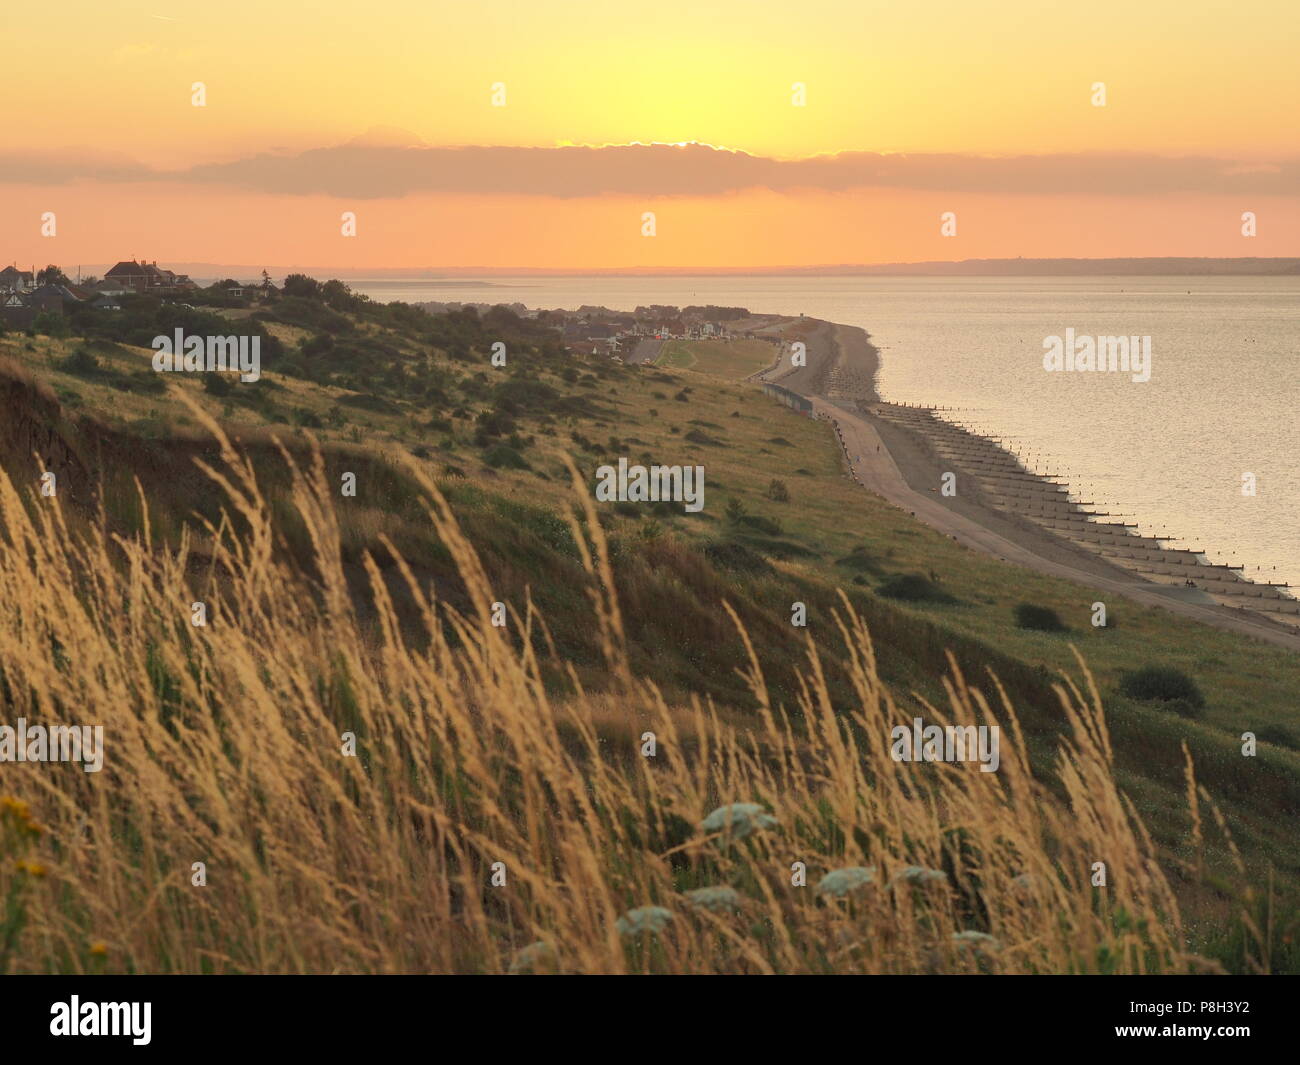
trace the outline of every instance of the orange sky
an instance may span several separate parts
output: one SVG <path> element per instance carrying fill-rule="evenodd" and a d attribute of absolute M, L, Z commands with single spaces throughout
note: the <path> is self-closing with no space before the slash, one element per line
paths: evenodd
<path fill-rule="evenodd" d="M 6 109 L 0 152 L 0 261 L 73 266 L 137 256 L 164 261 L 334 266 L 747 267 L 1005 256 L 1300 255 L 1300 62 L 1300 7 L 1288 2 L 1019 2 L 667 3 L 621 7 L 604 2 L 310 4 L 73 2 L 54 18 L 36 5 L 6 5 L 0 23 L 8 47 L 0 78 Z M 720 149 L 567 152 L 561 147 L 697 142 Z M 458 145 L 533 148 L 543 152 L 445 153 Z M 941 212 L 957 213 L 957 237 L 940 237 Z M 341 212 L 357 212 L 357 237 L 340 235 Z M 1258 215 L 1258 237 L 1241 236 L 1242 211 Z M 641 236 L 642 212 L 656 213 L 656 236 Z M 42 213 L 55 212 L 57 236 L 41 236 Z M 206 107 L 191 106 L 191 83 L 205 83 Z M 1093 83 L 1106 83 L 1106 107 L 1092 106 Z M 793 83 L 806 85 L 806 106 L 792 106 Z M 505 107 L 491 103 L 496 82 L 505 84 Z"/>

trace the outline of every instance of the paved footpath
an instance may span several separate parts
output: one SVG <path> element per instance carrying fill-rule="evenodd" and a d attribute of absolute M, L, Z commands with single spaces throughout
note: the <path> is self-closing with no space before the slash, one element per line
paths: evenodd
<path fill-rule="evenodd" d="M 1237 617 L 1229 609 L 1187 602 L 1179 598 L 1181 590 L 1143 581 L 1129 581 L 1101 576 L 1044 557 L 947 507 L 937 498 L 917 492 L 907 482 L 869 419 L 820 397 L 811 396 L 815 415 L 830 421 L 840 440 L 854 477 L 863 487 L 904 509 L 928 525 L 963 544 L 1004 561 L 1153 606 L 1158 606 L 1211 625 L 1258 638 L 1300 652 L 1300 637 L 1246 617 Z"/>

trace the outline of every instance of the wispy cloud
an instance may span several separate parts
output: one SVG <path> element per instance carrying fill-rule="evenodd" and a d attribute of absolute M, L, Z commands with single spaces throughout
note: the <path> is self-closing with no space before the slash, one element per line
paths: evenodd
<path fill-rule="evenodd" d="M 1204 156 L 1175 158 L 1144 154 L 1058 154 L 997 157 L 959 154 L 887 154 L 855 151 L 785 161 L 701 144 L 528 147 L 471 146 L 445 147 L 400 143 L 395 131 L 382 129 L 342 145 L 293 153 L 262 153 L 224 163 L 199 165 L 180 171 L 158 171 L 123 157 L 64 152 L 36 155 L 0 152 L 0 182 L 51 184 L 79 180 L 114 182 L 154 181 L 188 185 L 221 186 L 281 195 L 323 195 L 364 199 L 393 198 L 422 194 L 522 195 L 562 198 L 613 196 L 720 196 L 748 190 L 841 192 L 879 188 L 1015 195 L 1114 195 L 1223 194 L 1290 195 L 1300 194 L 1300 159 L 1227 159 Z"/>

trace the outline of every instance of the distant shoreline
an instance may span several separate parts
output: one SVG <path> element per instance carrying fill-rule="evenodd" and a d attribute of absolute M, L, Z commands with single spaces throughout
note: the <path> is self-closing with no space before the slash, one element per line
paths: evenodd
<path fill-rule="evenodd" d="M 812 400 L 815 414 L 833 425 L 851 475 L 859 484 L 969 547 L 1021 566 L 1063 577 L 1300 651 L 1300 603 L 1272 586 L 1252 582 L 1229 567 L 1211 564 L 1194 552 L 1165 548 L 1163 541 L 1139 535 L 1130 527 L 1111 523 L 1070 500 L 1070 488 L 1032 472 L 995 440 L 951 423 L 937 409 L 886 402 L 875 391 L 881 356 L 863 328 L 819 321 L 807 333 L 807 366 L 791 366 L 788 353 L 755 379 L 779 384 Z M 940 498 L 938 488 L 943 472 L 955 472 L 959 489 L 953 498 Z"/>
<path fill-rule="evenodd" d="M 1027 277 L 1229 276 L 1300 277 L 1300 257 L 1144 257 L 1072 258 L 1061 257 L 942 260 L 872 264 L 832 264 L 749 267 L 663 267 L 639 266 L 572 268 L 467 266 L 381 267 L 224 264 L 181 262 L 172 264 L 172 269 L 198 279 L 254 279 L 265 269 L 276 279 L 294 272 L 352 282 L 441 282 L 451 286 L 493 285 L 495 278 L 607 277 L 836 277 L 840 276 L 915 277 Z M 84 274 L 102 274 L 112 263 L 83 263 L 78 266 Z"/>

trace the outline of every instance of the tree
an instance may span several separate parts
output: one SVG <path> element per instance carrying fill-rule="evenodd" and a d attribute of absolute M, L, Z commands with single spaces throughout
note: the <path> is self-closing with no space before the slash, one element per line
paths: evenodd
<path fill-rule="evenodd" d="M 340 312 L 354 309 L 357 302 L 350 289 L 343 281 L 332 279 L 324 283 L 321 289 L 321 295 L 329 307 Z"/>
<path fill-rule="evenodd" d="M 62 314 L 46 310 L 38 313 L 33 322 L 32 329 L 37 334 L 55 338 L 69 337 L 71 331 L 68 323 Z"/>
<path fill-rule="evenodd" d="M 318 281 L 304 274 L 290 274 L 285 278 L 283 292 L 285 296 L 312 299 L 319 299 L 321 286 Z"/>
<path fill-rule="evenodd" d="M 36 280 L 38 285 L 52 284 L 65 286 L 71 284 L 70 280 L 58 266 L 51 264 L 37 272 Z"/>

